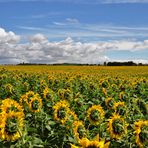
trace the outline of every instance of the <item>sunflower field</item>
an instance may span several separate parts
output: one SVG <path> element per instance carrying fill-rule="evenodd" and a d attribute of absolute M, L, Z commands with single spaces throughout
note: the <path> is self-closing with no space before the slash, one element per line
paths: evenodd
<path fill-rule="evenodd" d="M 94 66 L 0 66 L 0 148 L 119 148 L 148 148 L 148 66 L 122 67 Z"/>

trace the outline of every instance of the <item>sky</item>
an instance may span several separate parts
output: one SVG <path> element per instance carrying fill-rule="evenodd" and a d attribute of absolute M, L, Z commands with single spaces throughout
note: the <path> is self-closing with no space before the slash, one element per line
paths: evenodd
<path fill-rule="evenodd" d="M 15 64 L 24 62 L 27 63 L 44 63 L 48 64 L 55 63 L 84 63 L 95 64 L 112 61 L 133 61 L 137 63 L 148 63 L 148 0 L 0 0 L 0 64 Z"/>

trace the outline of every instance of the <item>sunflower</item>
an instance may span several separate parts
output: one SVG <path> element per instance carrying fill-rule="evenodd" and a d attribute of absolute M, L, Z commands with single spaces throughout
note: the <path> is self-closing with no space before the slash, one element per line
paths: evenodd
<path fill-rule="evenodd" d="M 12 111 L 7 114 L 3 112 L 2 114 L 3 117 L 1 121 L 0 130 L 0 137 L 2 140 L 11 141 L 15 141 L 21 137 L 22 136 L 22 132 L 24 125 L 24 113 L 22 112 L 16 112 Z"/>
<path fill-rule="evenodd" d="M 90 140 L 86 138 L 82 138 L 82 140 L 80 140 L 80 144 L 82 147 L 83 148 L 108 148 L 110 143 L 111 142 L 105 143 L 105 141 L 103 140 L 99 140 L 101 141 L 97 140 Z"/>
<path fill-rule="evenodd" d="M 125 104 L 124 102 L 116 102 L 115 104 L 114 102 L 113 109 L 114 109 L 116 114 L 123 115 L 124 115 L 126 111 Z"/>
<path fill-rule="evenodd" d="M 135 125 L 136 140 L 137 145 L 140 147 L 142 147 L 146 144 L 148 135 L 148 120 L 145 121 L 141 120 L 139 121 L 138 121 L 134 123 Z"/>
<path fill-rule="evenodd" d="M 13 86 L 11 84 L 7 84 L 3 87 L 5 87 L 5 91 L 11 94 L 13 93 Z"/>
<path fill-rule="evenodd" d="M 71 100 L 72 98 L 72 91 L 71 93 L 70 89 L 65 89 L 65 92 L 64 90 L 62 98 L 66 100 Z"/>
<path fill-rule="evenodd" d="M 76 141 L 80 141 L 82 138 L 86 137 L 86 130 L 84 126 L 84 123 L 81 121 L 74 121 L 73 126 L 72 125 L 73 129 L 74 137 L 78 140 Z"/>
<path fill-rule="evenodd" d="M 110 118 L 112 119 L 109 119 L 108 128 L 108 130 L 110 134 L 111 138 L 120 139 L 127 131 L 127 126 L 123 118 L 119 117 L 121 116 L 117 114 L 112 114 L 114 115 Z"/>
<path fill-rule="evenodd" d="M 65 89 L 69 89 L 73 86 L 72 85 L 73 78 L 71 78 L 67 81 L 66 82 L 64 87 Z"/>
<path fill-rule="evenodd" d="M 0 106 L 0 108 L 2 112 L 9 113 L 10 111 L 19 112 L 23 112 L 23 109 L 21 105 L 14 100 L 13 100 L 9 98 L 8 98 L 4 100 L 2 100 L 1 108 Z"/>
<path fill-rule="evenodd" d="M 22 104 L 27 103 L 25 104 L 29 105 L 29 102 L 32 97 L 34 97 L 35 93 L 32 91 L 30 91 L 20 97 L 20 104 Z"/>
<path fill-rule="evenodd" d="M 31 99 L 29 103 L 29 107 L 32 112 L 39 112 L 41 110 L 42 106 L 42 100 L 38 97 L 36 96 L 32 98 Z"/>
<path fill-rule="evenodd" d="M 41 80 L 40 83 L 40 90 L 44 90 L 47 86 L 47 84 L 45 80 Z"/>
<path fill-rule="evenodd" d="M 125 92 L 121 91 L 123 92 L 120 92 L 119 97 L 120 100 L 125 101 L 126 101 L 126 97 Z"/>
<path fill-rule="evenodd" d="M 60 101 L 53 106 L 54 112 L 54 119 L 57 121 L 61 122 L 63 124 L 68 120 L 68 116 L 70 111 L 68 102 L 64 100 L 63 100 L 61 101 Z"/>
<path fill-rule="evenodd" d="M 103 118 L 104 116 L 104 111 L 100 105 L 94 105 L 88 109 L 87 114 L 88 120 L 89 120 L 91 124 L 96 125 L 98 125 Z"/>
<path fill-rule="evenodd" d="M 65 89 L 59 89 L 58 91 L 58 95 L 60 99 L 63 99 L 63 94 L 64 96 Z"/>
<path fill-rule="evenodd" d="M 111 97 L 107 98 L 105 101 L 105 106 L 106 104 L 107 108 L 111 109 L 113 106 L 114 102 L 113 98 L 109 98 Z"/>
<path fill-rule="evenodd" d="M 31 100 L 31 98 L 35 96 L 35 93 L 32 91 L 30 91 L 26 93 L 26 99 L 28 100 L 26 100 L 29 105 L 29 101 Z"/>
<path fill-rule="evenodd" d="M 48 100 L 53 100 L 54 96 L 54 92 L 50 89 L 47 87 L 46 87 L 43 92 L 43 98 L 47 100 L 50 99 Z"/>
<path fill-rule="evenodd" d="M 53 76 L 49 75 L 48 78 L 48 82 L 50 86 L 53 84 L 55 78 Z"/>

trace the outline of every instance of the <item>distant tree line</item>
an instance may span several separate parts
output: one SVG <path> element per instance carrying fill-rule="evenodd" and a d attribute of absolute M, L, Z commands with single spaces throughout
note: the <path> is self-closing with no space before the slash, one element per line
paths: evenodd
<path fill-rule="evenodd" d="M 127 61 L 129 62 L 111 62 L 105 63 L 104 61 L 104 65 L 109 66 L 133 66 L 142 65 L 142 63 L 137 64 L 132 61 Z"/>
<path fill-rule="evenodd" d="M 73 66 L 71 65 L 76 66 L 95 66 L 96 65 L 97 66 L 102 64 L 89 64 L 85 63 L 87 64 L 75 63 L 56 63 L 50 64 L 36 63 L 20 63 L 16 65 L 51 65 L 58 66 L 62 65 L 67 66 Z"/>
<path fill-rule="evenodd" d="M 73 66 L 71 65 L 76 66 L 103 66 L 101 65 L 108 66 L 148 66 L 148 64 L 146 64 L 138 63 L 138 64 L 133 62 L 133 61 L 122 62 L 118 62 L 114 61 L 116 62 L 105 62 L 102 64 L 88 64 L 74 63 L 58 63 L 50 64 L 36 63 L 20 63 L 16 65 L 51 65 L 58 66 L 62 65 L 67 66 Z"/>

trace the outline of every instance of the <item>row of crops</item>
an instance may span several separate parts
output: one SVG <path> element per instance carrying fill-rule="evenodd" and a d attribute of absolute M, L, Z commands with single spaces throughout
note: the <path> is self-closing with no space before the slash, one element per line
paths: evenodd
<path fill-rule="evenodd" d="M 20 70 L 7 70 L 7 68 L 0 68 L 0 147 L 3 148 L 70 148 L 129 148 L 148 147 L 148 79 L 147 67 L 140 67 L 141 70 L 136 69 L 135 71 L 125 67 L 124 70 L 121 68 L 108 69 L 102 66 L 102 69 L 90 67 L 79 67 L 74 70 L 73 71 L 71 66 L 62 68 L 61 66 L 59 72 L 56 66 L 54 71 L 54 66 L 49 71 L 41 68 L 40 71 L 33 72 L 36 68 L 32 66 L 30 71 L 26 71 L 27 67 L 24 67 Z M 67 71 L 70 67 L 71 71 Z"/>

